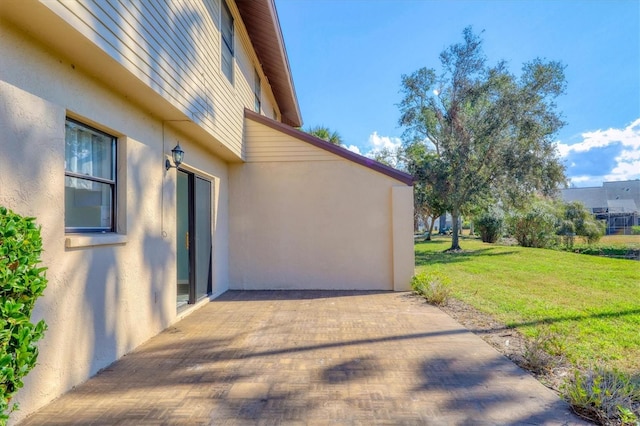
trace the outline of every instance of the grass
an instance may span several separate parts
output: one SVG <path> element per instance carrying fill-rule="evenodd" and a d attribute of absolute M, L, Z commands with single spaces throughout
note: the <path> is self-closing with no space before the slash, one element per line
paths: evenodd
<path fill-rule="evenodd" d="M 640 235 L 608 235 L 603 237 L 596 243 L 590 245 L 581 237 L 576 237 L 574 247 L 589 247 L 595 249 L 615 249 L 623 251 L 636 250 L 640 250 Z"/>
<path fill-rule="evenodd" d="M 450 246 L 450 237 L 437 237 L 432 241 L 415 243 L 417 273 L 430 270 L 434 265 L 442 268 L 451 279 L 453 296 L 494 317 L 530 337 L 550 332 L 558 335 L 562 354 L 575 365 L 587 366 L 600 361 L 606 366 L 634 375 L 640 371 L 640 261 L 613 259 L 552 250 L 486 244 L 474 239 L 463 239 L 460 243 L 465 252 L 454 254 L 442 253 Z"/>
<path fill-rule="evenodd" d="M 626 258 L 631 259 L 638 259 L 640 254 L 640 235 L 610 235 L 603 237 L 599 242 L 590 245 L 580 238 L 576 238 L 575 244 L 569 251 L 583 254 L 602 255 L 610 257 Z"/>
<path fill-rule="evenodd" d="M 602 238 L 596 245 L 614 246 L 621 246 L 633 249 L 633 248 L 638 249 L 640 248 L 640 235 L 607 235 Z"/>

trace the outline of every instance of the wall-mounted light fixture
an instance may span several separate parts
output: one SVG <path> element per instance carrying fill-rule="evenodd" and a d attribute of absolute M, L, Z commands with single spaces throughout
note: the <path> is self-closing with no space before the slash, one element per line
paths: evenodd
<path fill-rule="evenodd" d="M 178 143 L 171 151 L 172 155 L 172 158 L 175 165 L 173 167 L 171 164 L 170 160 L 168 159 L 165 160 L 165 167 L 167 171 L 171 168 L 178 168 L 183 161 L 184 156 L 184 152 Z"/>

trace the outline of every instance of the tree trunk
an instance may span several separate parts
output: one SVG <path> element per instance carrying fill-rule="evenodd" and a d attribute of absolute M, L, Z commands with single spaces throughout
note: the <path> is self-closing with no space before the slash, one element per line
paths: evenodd
<path fill-rule="evenodd" d="M 452 222 L 452 241 L 450 249 L 447 251 L 461 250 L 459 243 L 459 215 L 460 217 L 459 211 L 455 210 L 451 210 Z"/>
<path fill-rule="evenodd" d="M 426 240 L 430 242 L 435 222 L 436 217 L 433 215 L 429 217 L 430 219 L 430 224 L 427 237 Z"/>

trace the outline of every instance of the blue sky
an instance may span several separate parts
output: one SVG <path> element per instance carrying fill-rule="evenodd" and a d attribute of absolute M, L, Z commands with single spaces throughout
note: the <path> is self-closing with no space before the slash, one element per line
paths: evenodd
<path fill-rule="evenodd" d="M 599 186 L 602 181 L 640 179 L 640 0 L 566 0 L 562 1 L 410 0 L 275 0 L 305 127 L 324 125 L 339 132 L 349 149 L 365 154 L 381 147 L 399 144 L 402 129 L 398 127 L 401 74 L 409 74 L 423 66 L 440 70 L 439 53 L 450 44 L 462 41 L 462 29 L 470 24 L 476 32 L 483 31 L 484 49 L 490 64 L 505 59 L 517 75 L 522 64 L 537 57 L 561 61 L 566 65 L 567 93 L 558 100 L 558 107 L 568 124 L 557 135 L 558 150 L 567 167 L 567 175 L 575 186 Z"/>

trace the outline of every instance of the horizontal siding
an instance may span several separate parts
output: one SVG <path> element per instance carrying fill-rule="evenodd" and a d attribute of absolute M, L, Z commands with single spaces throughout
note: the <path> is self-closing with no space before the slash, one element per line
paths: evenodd
<path fill-rule="evenodd" d="M 267 79 L 262 70 L 257 59 L 252 55 L 253 49 L 247 32 L 242 22 L 236 22 L 236 29 L 239 35 L 236 39 L 236 70 L 242 77 L 236 80 L 236 89 L 242 104 L 248 106 L 246 107 L 254 112 L 255 102 L 254 95 L 255 85 L 255 72 L 257 71 L 260 77 L 261 83 L 261 109 L 260 113 L 270 118 L 276 119 L 276 103 L 267 81 Z M 246 143 L 243 147 L 242 157 L 246 159 Z"/>
<path fill-rule="evenodd" d="M 249 109 L 254 110 L 254 90 L 255 72 L 256 68 L 252 62 L 248 54 L 250 43 L 248 37 L 238 37 L 236 40 L 236 72 L 241 78 L 236 79 L 235 85 L 237 93 L 243 104 L 248 106 Z"/>
<path fill-rule="evenodd" d="M 229 82 L 221 71 L 220 56 L 220 0 L 141 0 L 137 1 L 121 0 L 91 0 L 77 1 L 60 0 L 43 3 L 63 19 L 197 124 L 239 156 L 243 153 L 243 108 L 253 109 L 254 68 L 258 61 L 234 3 L 229 4 L 235 20 L 235 52 L 236 56 L 233 85 Z M 271 89 L 263 84 L 263 91 L 267 93 Z M 266 98 L 273 98 L 269 92 Z"/>
<path fill-rule="evenodd" d="M 245 133 L 246 140 L 245 149 L 245 158 L 247 162 L 275 162 L 298 161 L 338 161 L 343 159 L 331 153 L 273 129 L 251 120 L 246 120 L 245 125 L 246 126 Z"/>

